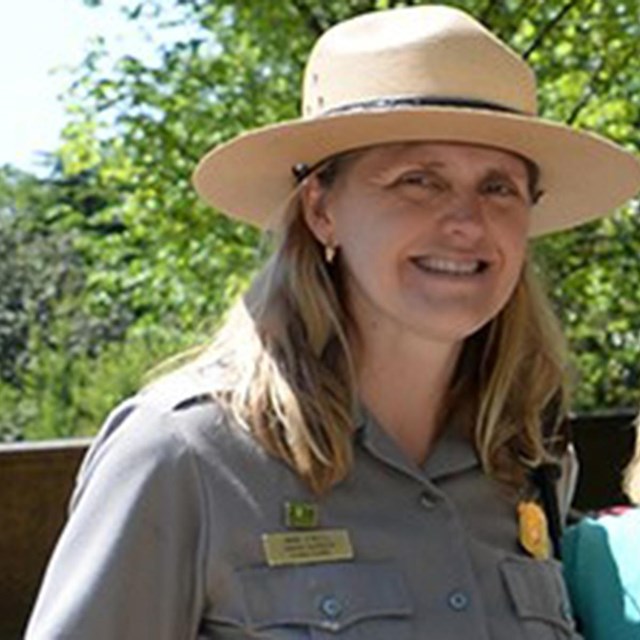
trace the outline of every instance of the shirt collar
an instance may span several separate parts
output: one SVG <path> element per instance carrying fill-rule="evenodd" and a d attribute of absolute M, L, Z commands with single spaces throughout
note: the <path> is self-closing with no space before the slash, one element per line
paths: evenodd
<path fill-rule="evenodd" d="M 460 473 L 471 469 L 480 465 L 479 458 L 471 441 L 457 425 L 448 425 L 436 441 L 425 462 L 421 466 L 409 459 L 400 449 L 393 439 L 364 406 L 360 405 L 357 409 L 355 415 L 355 436 L 358 443 L 378 458 L 396 468 L 413 476 L 417 476 L 422 480 L 426 477 L 433 480 Z"/>
<path fill-rule="evenodd" d="M 479 458 L 471 440 L 457 425 L 449 425 L 443 431 L 435 443 L 431 452 L 421 467 L 426 475 L 433 479 L 441 478 L 467 471 L 480 465 Z"/>

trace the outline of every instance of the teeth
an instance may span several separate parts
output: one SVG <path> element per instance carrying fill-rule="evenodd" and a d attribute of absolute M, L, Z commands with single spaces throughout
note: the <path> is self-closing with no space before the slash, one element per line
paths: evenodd
<path fill-rule="evenodd" d="M 480 269 L 481 265 L 481 261 L 456 261 L 448 259 L 428 257 L 426 258 L 420 258 L 415 260 L 416 264 L 427 271 L 459 275 L 467 275 L 477 273 Z"/>

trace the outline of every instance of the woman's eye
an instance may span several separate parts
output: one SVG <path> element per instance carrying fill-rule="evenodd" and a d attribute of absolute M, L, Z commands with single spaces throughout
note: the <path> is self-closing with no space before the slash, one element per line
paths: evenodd
<path fill-rule="evenodd" d="M 441 183 L 435 176 L 422 172 L 411 172 L 400 176 L 398 183 L 402 185 L 409 185 L 432 189 L 441 189 L 444 187 Z"/>
<path fill-rule="evenodd" d="M 489 195 L 508 196 L 518 196 L 519 192 L 516 186 L 507 181 L 492 181 L 484 185 L 483 192 Z"/>

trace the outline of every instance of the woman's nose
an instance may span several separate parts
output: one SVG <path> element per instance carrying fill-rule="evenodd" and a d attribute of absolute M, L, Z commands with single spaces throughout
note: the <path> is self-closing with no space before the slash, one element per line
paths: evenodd
<path fill-rule="evenodd" d="M 442 220 L 442 224 L 447 231 L 461 235 L 466 235 L 475 238 L 481 236 L 485 231 L 483 209 L 480 195 L 473 193 L 465 193 L 463 194 L 458 194 L 452 200 L 443 215 Z"/>

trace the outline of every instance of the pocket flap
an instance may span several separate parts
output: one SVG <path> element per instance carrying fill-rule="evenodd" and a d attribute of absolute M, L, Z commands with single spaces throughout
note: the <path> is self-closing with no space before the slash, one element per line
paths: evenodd
<path fill-rule="evenodd" d="M 574 630 L 574 623 L 568 596 L 561 573 L 561 567 L 554 561 L 533 560 L 525 558 L 509 558 L 500 563 L 501 572 L 519 618 L 535 620 L 552 624 L 568 632 Z"/>
<path fill-rule="evenodd" d="M 248 623 L 255 628 L 290 625 L 302 625 L 337 631 L 363 619 L 379 617 L 404 617 L 413 613 L 408 590 L 401 572 L 389 563 L 369 563 L 356 562 L 271 568 L 263 567 L 239 571 L 239 576 L 244 595 Z"/>

